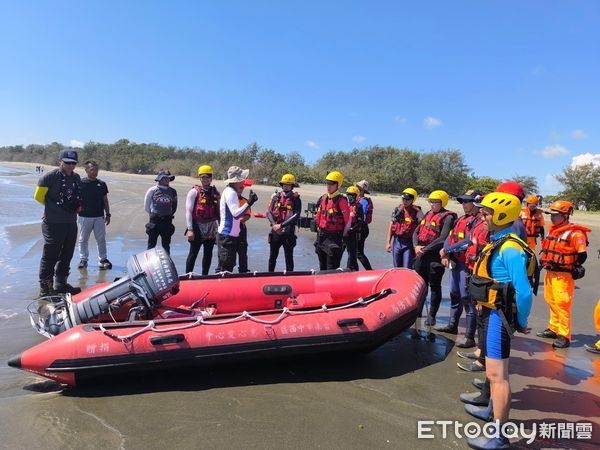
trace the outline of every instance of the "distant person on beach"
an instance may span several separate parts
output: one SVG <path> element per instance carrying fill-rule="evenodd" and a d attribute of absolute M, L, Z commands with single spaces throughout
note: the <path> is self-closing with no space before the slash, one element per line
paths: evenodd
<path fill-rule="evenodd" d="M 369 235 L 369 225 L 372 221 L 373 209 L 373 203 L 370 196 L 369 185 L 368 180 L 362 180 L 354 184 L 359 189 L 360 193 L 357 199 L 357 204 L 360 205 L 363 210 L 363 214 L 364 220 L 360 224 L 360 229 L 357 234 L 357 258 L 366 270 L 372 270 L 372 267 L 368 258 L 365 254 L 364 249 L 366 240 Z"/>
<path fill-rule="evenodd" d="M 170 254 L 170 248 L 171 238 L 175 231 L 175 228 L 172 222 L 177 208 L 177 191 L 168 184 L 176 178 L 167 169 L 160 169 L 155 180 L 158 184 L 152 187 L 146 192 L 145 199 L 145 210 L 149 215 L 149 221 L 146 225 L 146 232 L 148 235 L 148 249 L 154 248 L 157 244 L 159 235 L 161 238 L 162 247 Z"/>
<path fill-rule="evenodd" d="M 190 247 L 186 262 L 186 273 L 193 272 L 196 260 L 201 247 L 204 246 L 202 261 L 202 275 L 208 275 L 212 259 L 218 229 L 220 194 L 216 188 L 211 184 L 213 179 L 213 168 L 209 165 L 201 165 L 197 171 L 200 178 L 200 185 L 194 185 L 187 194 L 186 201 L 186 234 Z"/>
<path fill-rule="evenodd" d="M 240 240 L 240 220 L 251 206 L 258 200 L 258 196 L 251 190 L 246 204 L 241 205 L 239 197 L 244 189 L 244 181 L 248 178 L 249 172 L 248 168 L 244 170 L 236 166 L 231 166 L 227 172 L 228 178 L 224 181 L 227 185 L 222 194 L 220 200 L 220 222 L 218 230 L 217 242 L 218 248 L 218 263 L 217 272 L 223 271 L 232 272 L 235 266 Z"/>
<path fill-rule="evenodd" d="M 268 272 L 274 272 L 280 249 L 283 246 L 285 259 L 286 271 L 294 271 L 294 258 L 293 254 L 297 238 L 295 232 L 295 227 L 301 214 L 301 200 L 299 194 L 292 189 L 299 186 L 296 181 L 296 177 L 291 172 L 283 175 L 280 181 L 281 191 L 273 194 L 267 210 L 267 217 L 270 223 L 271 229 L 268 238 L 270 253 L 268 267 Z"/>
<path fill-rule="evenodd" d="M 237 252 L 238 268 L 239 273 L 244 273 L 249 272 L 248 265 L 248 233 L 246 224 L 248 220 L 250 220 L 252 216 L 252 212 L 249 206 L 244 214 L 240 219 L 240 233 L 239 237 L 240 239 Z M 245 205 L 249 200 L 241 194 L 239 195 L 240 205 L 241 206 Z M 252 186 L 253 182 L 249 179 L 246 179 L 242 186 L 242 193 L 245 187 Z"/>
<path fill-rule="evenodd" d="M 63 293 L 76 294 L 81 292 L 81 288 L 71 286 L 67 281 L 70 270 L 70 264 L 74 251 L 77 238 L 77 213 L 81 207 L 80 176 L 73 171 L 78 161 L 78 153 L 72 149 L 63 149 L 59 155 L 59 168 L 49 171 L 39 179 L 34 195 L 35 200 L 44 205 L 44 213 L 42 223 L 42 231 L 44 243 L 39 272 L 40 297 Z"/>
<path fill-rule="evenodd" d="M 357 254 L 357 248 L 364 219 L 363 207 L 358 203 L 357 199 L 360 194 L 360 192 L 357 186 L 351 186 L 346 189 L 346 197 L 347 197 L 350 210 L 350 219 L 351 225 L 348 234 L 344 239 L 345 249 L 348 253 L 347 262 L 347 269 L 354 271 L 358 271 L 359 269 Z"/>
<path fill-rule="evenodd" d="M 84 165 L 85 171 L 87 176 L 81 180 L 81 190 L 82 206 L 79 212 L 79 246 L 80 260 L 78 268 L 83 269 L 87 268 L 89 255 L 89 251 L 88 244 L 90 236 L 93 230 L 98 249 L 99 267 L 102 270 L 107 270 L 112 268 L 112 264 L 107 257 L 106 234 L 106 226 L 110 224 L 111 218 L 108 196 L 108 189 L 106 183 L 98 178 L 99 167 L 97 161 L 87 160 Z"/>
<path fill-rule="evenodd" d="M 414 204 L 418 196 L 416 190 L 410 187 L 403 190 L 401 196 L 402 202 L 399 206 L 395 208 L 392 214 L 392 219 L 389 225 L 387 238 L 386 251 L 392 253 L 394 267 L 412 268 L 414 263 L 415 255 L 414 246 L 412 238 L 415 230 L 418 226 L 424 215 L 420 207 Z"/>

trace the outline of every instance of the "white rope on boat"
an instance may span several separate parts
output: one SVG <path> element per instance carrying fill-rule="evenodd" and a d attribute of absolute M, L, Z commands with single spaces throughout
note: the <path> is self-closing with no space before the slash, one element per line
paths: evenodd
<path fill-rule="evenodd" d="M 99 329 L 110 338 L 125 342 L 129 342 L 136 337 L 148 331 L 153 331 L 157 333 L 164 333 L 183 330 L 196 327 L 200 325 L 225 325 L 237 322 L 243 320 L 249 320 L 259 324 L 270 325 L 274 325 L 280 323 L 286 316 L 304 315 L 325 312 L 331 312 L 350 308 L 361 305 L 366 305 L 378 299 L 378 295 L 367 300 L 361 297 L 355 301 L 349 304 L 335 307 L 328 307 L 325 303 L 320 308 L 306 311 L 294 311 L 285 306 L 277 317 L 271 320 L 266 320 L 253 316 L 250 312 L 244 311 L 238 316 L 229 319 L 219 320 L 207 320 L 202 316 L 198 316 L 194 322 L 185 325 L 167 328 L 156 328 L 155 322 L 151 320 L 146 326 L 128 335 L 116 335 L 107 330 L 102 324 L 99 324 Z M 380 295 L 384 293 L 385 289 L 377 293 Z"/>

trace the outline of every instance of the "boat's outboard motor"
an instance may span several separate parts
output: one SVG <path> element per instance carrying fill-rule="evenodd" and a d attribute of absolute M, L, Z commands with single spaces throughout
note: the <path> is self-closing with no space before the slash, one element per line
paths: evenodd
<path fill-rule="evenodd" d="M 54 336 L 78 324 L 86 323 L 102 314 L 108 313 L 112 305 L 118 306 L 130 300 L 135 300 L 142 309 L 150 310 L 179 291 L 179 280 L 175 266 L 166 251 L 159 247 L 131 256 L 127 263 L 128 276 L 118 280 L 87 298 L 76 303 L 72 302 L 70 296 L 57 302 L 42 299 L 32 303 L 28 309 L 31 317 L 32 324 L 39 333 L 49 337 Z"/>

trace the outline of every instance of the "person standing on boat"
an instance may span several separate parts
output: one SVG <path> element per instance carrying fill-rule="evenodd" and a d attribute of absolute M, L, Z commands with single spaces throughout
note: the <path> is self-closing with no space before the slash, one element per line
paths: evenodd
<path fill-rule="evenodd" d="M 402 204 L 395 208 L 392 215 L 392 219 L 389 225 L 387 237 L 386 252 L 392 252 L 394 267 L 412 268 L 414 263 L 415 255 L 413 240 L 413 233 L 418 226 L 424 215 L 420 207 L 414 204 L 417 197 L 417 191 L 412 188 L 405 188 L 401 194 Z"/>
<path fill-rule="evenodd" d="M 301 214 L 301 210 L 302 206 L 299 194 L 292 189 L 299 187 L 293 174 L 288 173 L 283 175 L 280 181 L 281 191 L 273 194 L 267 212 L 267 217 L 271 225 L 271 229 L 268 239 L 270 247 L 270 253 L 268 267 L 268 272 L 274 272 L 280 249 L 283 245 L 286 268 L 286 271 L 294 271 L 294 263 L 293 252 L 297 238 L 295 232 L 295 227 Z"/>
<path fill-rule="evenodd" d="M 359 271 L 358 260 L 358 244 L 362 230 L 362 226 L 364 221 L 363 210 L 362 206 L 356 201 L 361 191 L 355 186 L 351 186 L 347 188 L 346 193 L 350 209 L 350 217 L 351 225 L 347 237 L 344 238 L 345 247 L 348 254 L 347 263 L 347 269 L 354 271 Z"/>
<path fill-rule="evenodd" d="M 108 196 L 108 189 L 105 182 L 97 178 L 99 169 L 96 161 L 89 160 L 85 162 L 84 166 L 87 177 L 82 179 L 81 186 L 82 207 L 79 213 L 79 225 L 80 229 L 79 240 L 79 245 L 80 261 L 78 267 L 80 269 L 86 269 L 88 264 L 89 252 L 89 240 L 92 230 L 96 241 L 98 251 L 99 267 L 102 270 L 108 270 L 112 268 L 112 264 L 107 257 L 106 234 L 106 226 L 110 225 L 111 217 Z"/>
<path fill-rule="evenodd" d="M 225 181 L 227 185 L 222 194 L 220 200 L 220 223 L 218 229 L 217 241 L 218 249 L 218 265 L 217 272 L 225 271 L 232 272 L 235 265 L 240 239 L 240 220 L 251 206 L 258 200 L 258 196 L 251 189 L 246 204 L 241 205 L 239 197 L 244 189 L 244 181 L 248 178 L 249 172 L 248 168 L 244 170 L 236 166 L 231 166 L 226 173 L 228 177 Z"/>
<path fill-rule="evenodd" d="M 186 273 L 193 272 L 196 260 L 201 247 L 204 246 L 202 261 L 202 275 L 208 275 L 212 260 L 213 250 L 216 240 L 218 226 L 220 194 L 216 188 L 211 184 L 213 179 L 213 168 L 209 165 L 201 165 L 198 170 L 201 183 L 192 187 L 186 197 L 186 234 L 190 247 L 186 262 Z"/>
<path fill-rule="evenodd" d="M 372 270 L 372 267 L 368 258 L 364 252 L 365 242 L 369 234 L 369 225 L 372 221 L 373 209 L 373 204 L 369 190 L 369 184 L 367 180 L 362 180 L 354 184 L 359 189 L 360 193 L 357 199 L 357 204 L 361 206 L 364 220 L 361 222 L 360 229 L 357 234 L 357 257 L 365 269 L 366 270 Z"/>
<path fill-rule="evenodd" d="M 169 183 L 175 179 L 175 176 L 171 175 L 170 171 L 162 168 L 158 173 L 155 180 L 158 184 L 152 187 L 146 192 L 145 199 L 145 210 L 149 216 L 149 221 L 146 225 L 146 232 L 148 235 L 148 242 L 147 249 L 153 249 L 157 244 L 158 238 L 160 235 L 162 246 L 166 252 L 170 254 L 170 248 L 171 238 L 175 231 L 175 228 L 172 222 L 177 208 L 177 193 L 175 189 L 169 186 Z"/>
<path fill-rule="evenodd" d="M 63 149 L 59 155 L 59 168 L 49 171 L 39 179 L 34 195 L 35 200 L 44 205 L 44 213 L 42 221 L 42 232 L 44 240 L 43 250 L 39 269 L 40 297 L 62 293 L 77 294 L 81 292 L 81 288 L 71 286 L 67 281 L 70 270 L 70 264 L 74 251 L 77 239 L 77 213 L 81 207 L 81 178 L 74 170 L 78 160 L 78 153 L 72 149 Z"/>
<path fill-rule="evenodd" d="M 316 252 L 318 256 L 320 270 L 333 270 L 339 268 L 343 251 L 343 238 L 347 237 L 351 225 L 350 216 L 350 210 L 347 198 L 340 192 L 344 179 L 342 174 L 338 171 L 330 171 L 325 178 L 327 189 L 327 193 L 320 197 L 317 203 L 317 211 L 315 216 L 315 220 L 317 227 L 317 239 L 315 243 Z"/>
<path fill-rule="evenodd" d="M 441 262 L 440 251 L 446 238 L 453 227 L 457 214 L 444 208 L 448 205 L 448 194 L 442 190 L 435 190 L 429 194 L 428 200 L 431 208 L 425 215 L 413 234 L 413 242 L 416 257 L 414 267 L 429 287 L 431 291 L 429 314 L 424 325 L 431 326 L 435 325 L 437 312 L 441 303 L 442 295 L 441 282 L 445 269 Z"/>

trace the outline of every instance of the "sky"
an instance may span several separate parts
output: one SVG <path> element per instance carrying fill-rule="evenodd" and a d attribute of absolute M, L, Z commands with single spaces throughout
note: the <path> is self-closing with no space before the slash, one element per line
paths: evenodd
<path fill-rule="evenodd" d="M 298 151 L 311 163 L 328 151 L 388 145 L 425 152 L 458 148 L 475 175 L 508 179 L 515 174 L 536 176 L 542 194 L 554 193 L 562 188 L 553 177 L 570 165 L 593 161 L 600 164 L 600 3 L 596 1 L 376 1 L 152 1 L 0 1 L 0 146 L 59 142 L 77 146 L 89 141 L 110 143 L 119 139 L 207 149 L 242 148 L 253 142 L 283 153 Z"/>

